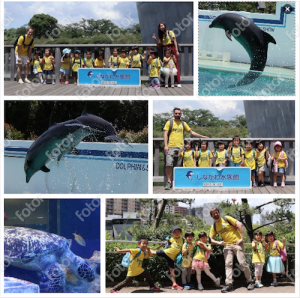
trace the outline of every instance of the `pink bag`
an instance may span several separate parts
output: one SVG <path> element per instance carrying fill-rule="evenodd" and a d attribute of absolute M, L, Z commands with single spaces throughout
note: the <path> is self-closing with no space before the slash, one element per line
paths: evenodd
<path fill-rule="evenodd" d="M 279 250 L 277 247 L 278 242 L 279 241 L 275 240 L 275 246 L 281 258 L 282 262 L 285 262 L 287 259 L 287 253 L 285 247 L 282 251 L 282 249 Z"/>

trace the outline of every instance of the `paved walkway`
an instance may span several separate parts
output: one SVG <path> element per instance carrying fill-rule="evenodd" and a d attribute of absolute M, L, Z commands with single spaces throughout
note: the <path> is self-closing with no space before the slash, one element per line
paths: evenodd
<path fill-rule="evenodd" d="M 275 287 L 269 286 L 266 284 L 263 288 L 257 289 L 252 290 L 254 291 L 248 291 L 245 286 L 241 286 L 237 285 L 235 289 L 232 293 L 236 294 L 243 293 L 250 293 L 254 295 L 270 293 L 276 293 L 280 294 L 291 293 L 295 293 L 295 284 L 291 282 L 279 282 L 279 286 Z M 124 287 L 119 293 L 166 293 L 179 294 L 183 295 L 193 293 L 200 293 L 200 291 L 196 290 L 191 290 L 175 291 L 170 288 L 172 287 L 167 287 L 163 288 L 159 291 L 149 291 L 147 287 Z M 220 294 L 221 288 L 217 289 L 212 287 L 206 287 L 201 293 Z M 110 292 L 111 288 L 106 288 L 106 293 Z"/>

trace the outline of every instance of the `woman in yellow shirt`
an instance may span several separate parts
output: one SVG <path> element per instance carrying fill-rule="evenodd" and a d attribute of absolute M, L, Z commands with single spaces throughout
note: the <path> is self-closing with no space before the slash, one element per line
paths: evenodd
<path fill-rule="evenodd" d="M 277 286 L 278 284 L 276 277 L 276 273 L 280 273 L 284 275 L 285 273 L 285 268 L 280 256 L 279 251 L 283 249 L 284 251 L 286 238 L 284 237 L 283 236 L 282 242 L 278 241 L 274 232 L 270 231 L 268 231 L 265 236 L 266 240 L 269 243 L 266 247 L 266 251 L 270 252 L 270 255 L 268 261 L 266 270 L 268 271 L 266 272 L 271 272 L 273 277 L 273 281 L 270 286 Z"/>
<path fill-rule="evenodd" d="M 198 290 L 204 290 L 204 287 L 202 286 L 201 279 L 201 271 L 204 271 L 208 277 L 209 276 L 212 279 L 217 287 L 221 286 L 220 285 L 220 278 L 216 278 L 210 271 L 210 267 L 207 260 L 208 256 L 207 253 L 211 253 L 212 249 L 211 248 L 211 244 L 207 242 L 208 238 L 207 234 L 205 232 L 201 232 L 198 236 L 199 238 L 200 239 L 195 242 L 196 250 L 193 259 L 192 265 L 192 269 L 197 271 L 196 272 L 196 276 L 198 284 Z"/>
<path fill-rule="evenodd" d="M 175 55 L 176 61 L 177 74 L 176 79 L 177 83 L 177 87 L 181 87 L 180 80 L 179 58 L 180 53 L 179 52 L 178 46 L 175 34 L 172 30 L 168 30 L 166 25 L 163 21 L 158 24 L 158 35 L 159 39 L 158 42 L 155 34 L 154 32 L 152 37 L 157 45 L 157 47 L 161 47 L 163 45 L 166 49 L 169 48 L 172 50 Z"/>

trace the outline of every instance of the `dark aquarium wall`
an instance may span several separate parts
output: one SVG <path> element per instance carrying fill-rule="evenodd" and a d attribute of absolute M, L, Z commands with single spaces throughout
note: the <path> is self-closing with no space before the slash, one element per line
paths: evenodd
<path fill-rule="evenodd" d="M 249 136 L 252 138 L 295 138 L 295 101 L 291 100 L 268 100 L 264 101 L 260 100 L 244 100 L 244 106 Z"/>
<path fill-rule="evenodd" d="M 194 19 L 193 6 L 193 2 L 136 2 L 137 7 L 142 37 L 142 43 L 148 43 L 152 44 L 155 42 L 152 38 L 153 33 L 155 33 L 157 38 L 158 30 L 158 23 L 162 21 L 164 22 L 169 30 L 174 30 L 176 38 L 179 43 L 193 43 L 193 23 L 190 18 Z"/>

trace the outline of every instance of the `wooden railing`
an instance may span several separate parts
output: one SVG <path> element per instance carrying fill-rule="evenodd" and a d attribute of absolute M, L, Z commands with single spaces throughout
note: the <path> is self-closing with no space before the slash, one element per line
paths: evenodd
<path fill-rule="evenodd" d="M 42 44 L 40 45 L 35 45 L 33 52 L 36 50 L 40 50 L 43 54 L 45 48 L 50 48 L 55 59 L 55 68 L 56 82 L 59 83 L 60 75 L 59 69 L 60 70 L 62 51 L 65 47 L 71 49 L 72 53 L 77 49 L 81 50 L 81 57 L 84 58 L 87 50 L 91 50 L 94 59 L 94 52 L 101 50 L 104 52 L 104 58 L 106 67 L 108 67 L 108 62 L 109 58 L 112 54 L 112 50 L 116 47 L 120 49 L 123 48 L 130 50 L 135 45 L 131 44 L 97 44 L 99 45 L 91 44 Z M 193 44 L 180 44 L 182 51 L 180 54 L 179 62 L 180 64 L 180 72 L 182 80 L 191 80 L 193 73 Z M 16 69 L 15 50 L 13 45 L 4 45 L 4 77 L 14 81 L 16 76 Z M 137 44 L 140 48 L 140 53 L 145 50 L 149 47 L 157 48 L 155 44 Z M 147 70 L 143 67 L 141 76 L 143 80 L 147 80 L 148 78 Z M 30 67 L 29 75 L 33 77 L 32 67 Z M 145 66 L 145 62 L 143 62 L 143 66 Z"/>
<path fill-rule="evenodd" d="M 288 161 L 289 165 L 286 174 L 286 181 L 290 181 L 295 182 L 295 138 L 283 138 L 279 139 L 271 138 L 261 138 L 261 140 L 265 143 L 265 147 L 269 146 L 269 151 L 271 155 L 274 153 L 274 143 L 279 140 L 283 145 L 283 149 L 288 157 Z M 153 182 L 166 182 L 165 169 L 164 167 L 164 176 L 160 176 L 159 169 L 159 162 L 160 164 L 159 156 L 159 152 L 162 151 L 163 153 L 163 148 L 161 151 L 161 143 L 164 147 L 164 138 L 153 138 L 154 146 L 154 173 Z M 221 139 L 221 138 L 211 138 L 207 139 L 204 139 L 208 141 L 208 150 L 215 149 L 216 151 L 217 147 L 215 144 L 216 142 Z M 273 175 L 268 167 L 265 173 L 265 180 L 270 178 L 271 184 L 273 180 Z M 246 140 L 251 140 L 253 144 L 253 148 L 255 148 L 255 143 L 259 138 L 241 138 L 242 142 Z M 223 142 L 230 142 L 233 140 L 230 138 L 222 138 Z M 194 142 L 199 142 L 199 139 L 193 138 L 185 138 Z M 213 167 L 215 164 L 215 158 L 213 158 Z M 164 156 L 164 166 L 165 164 L 165 154 Z"/>

